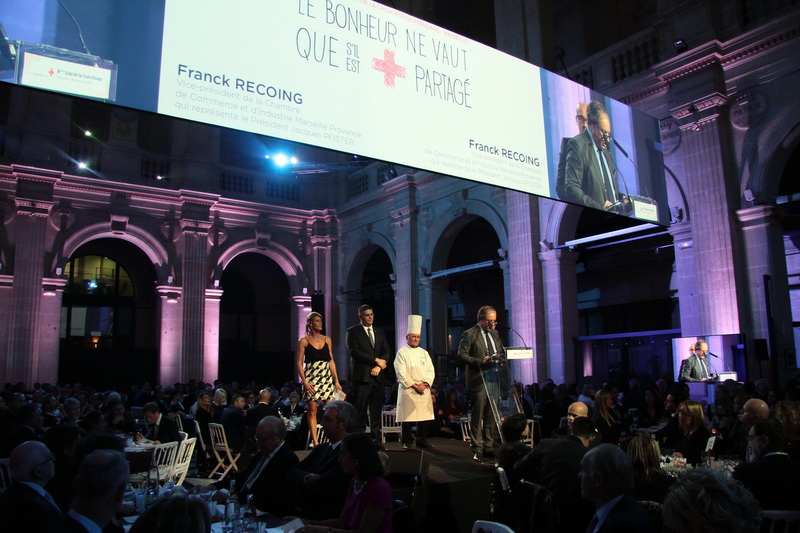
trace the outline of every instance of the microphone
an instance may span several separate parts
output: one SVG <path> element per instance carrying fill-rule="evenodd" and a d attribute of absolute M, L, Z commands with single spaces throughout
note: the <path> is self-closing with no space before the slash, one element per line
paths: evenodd
<path fill-rule="evenodd" d="M 519 337 L 523 344 L 523 345 L 527 347 L 527 344 L 525 340 L 518 331 L 507 325 L 497 322 L 496 321 L 495 326 L 504 328 L 505 329 L 513 332 Z"/>
<path fill-rule="evenodd" d="M 495 322 L 495 326 L 498 327 L 500 327 L 506 329 L 510 331 L 515 331 L 511 327 L 501 323 L 497 322 Z"/>
<path fill-rule="evenodd" d="M 707 354 L 715 358 L 719 359 L 720 357 L 717 355 L 710 352 L 707 352 Z"/>
<path fill-rule="evenodd" d="M 630 160 L 630 156 L 628 154 L 618 142 L 616 139 L 613 139 L 613 143 L 617 148 L 623 155 L 626 158 Z"/>

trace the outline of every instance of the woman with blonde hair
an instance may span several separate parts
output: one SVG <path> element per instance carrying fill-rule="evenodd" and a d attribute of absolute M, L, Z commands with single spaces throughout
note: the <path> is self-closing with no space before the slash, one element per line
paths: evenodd
<path fill-rule="evenodd" d="M 333 355 L 331 339 L 321 333 L 323 328 L 323 319 L 321 314 L 317 312 L 312 312 L 307 316 L 306 327 L 306 335 L 299 340 L 297 351 L 297 367 L 308 409 L 307 416 L 311 439 L 314 446 L 318 445 L 317 424 L 317 403 L 324 405 L 329 400 L 333 399 L 335 390 L 342 391 L 338 378 L 335 362 Z"/>
<path fill-rule="evenodd" d="M 598 432 L 602 438 L 602 442 L 616 445 L 620 443 L 623 426 L 622 418 L 617 410 L 615 404 L 615 399 L 612 393 L 606 389 L 599 389 L 595 396 L 595 410 L 591 420 L 595 425 Z"/>
<path fill-rule="evenodd" d="M 676 447 L 676 451 L 675 455 L 685 457 L 690 464 L 696 465 L 702 462 L 702 455 L 706 448 L 709 439 L 711 435 L 705 423 L 703 408 L 699 402 L 692 400 L 686 400 L 679 405 L 677 412 L 679 427 L 683 434 L 683 438 Z"/>
<path fill-rule="evenodd" d="M 634 482 L 635 486 L 634 497 L 640 501 L 652 501 L 663 503 L 671 485 L 675 482 L 675 478 L 669 476 L 660 468 L 660 448 L 657 441 L 647 435 L 637 435 L 628 443 L 627 455 L 634 469 Z"/>

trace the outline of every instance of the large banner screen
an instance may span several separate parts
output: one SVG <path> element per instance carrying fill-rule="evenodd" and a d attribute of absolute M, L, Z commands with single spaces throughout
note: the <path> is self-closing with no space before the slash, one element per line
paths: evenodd
<path fill-rule="evenodd" d="M 69 49 L 111 62 L 117 73 L 115 103 L 174 116 L 337 150 L 588 206 L 663 224 L 668 221 L 658 121 L 552 73 L 441 28 L 369 0 L 165 0 L 134 6 L 121 0 L 88 0 L 73 8 L 75 19 L 84 27 L 85 43 L 75 44 L 75 29 L 56 3 L 45 0 L 8 0 L 11 6 L 1 18 L 12 44 L 27 42 Z M 590 127 L 575 121 L 588 104 L 605 119 Z M 25 85 L 17 72 L 2 79 Z"/>

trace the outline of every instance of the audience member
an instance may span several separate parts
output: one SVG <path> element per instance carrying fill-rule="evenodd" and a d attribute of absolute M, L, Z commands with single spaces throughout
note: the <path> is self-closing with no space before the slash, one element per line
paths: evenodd
<path fill-rule="evenodd" d="M 344 473 L 352 477 L 347 492 L 346 502 L 338 518 L 311 522 L 299 531 L 306 533 L 327 533 L 343 531 L 357 531 L 361 533 L 392 533 L 392 495 L 390 486 L 382 476 L 383 470 L 376 446 L 370 437 L 364 433 L 348 434 L 342 441 L 339 459 Z"/>
<path fill-rule="evenodd" d="M 569 405 L 566 416 L 567 422 L 566 424 L 557 428 L 553 431 L 551 436 L 556 437 L 561 437 L 569 435 L 571 431 L 572 424 L 574 420 L 580 417 L 589 417 L 589 409 L 587 405 L 579 401 Z"/>
<path fill-rule="evenodd" d="M 45 533 L 51 530 L 61 519 L 63 515 L 56 503 L 44 487 L 55 476 L 55 458 L 43 443 L 36 441 L 27 441 L 15 447 L 10 456 L 9 465 L 12 484 L 0 497 L 0 522 L 4 533 Z"/>
<path fill-rule="evenodd" d="M 677 411 L 679 424 L 683 434 L 683 438 L 678 444 L 675 449 L 675 455 L 685 457 L 690 464 L 695 465 L 702 463 L 702 454 L 706 451 L 708 439 L 712 436 L 706 426 L 702 406 L 697 402 L 692 400 L 688 400 L 681 403 Z"/>
<path fill-rule="evenodd" d="M 305 414 L 306 410 L 304 406 L 300 402 L 300 395 L 296 392 L 290 392 L 288 403 L 280 409 L 281 415 L 286 418 L 301 417 Z"/>
<path fill-rule="evenodd" d="M 674 450 L 682 438 L 682 431 L 679 425 L 677 413 L 678 406 L 688 398 L 680 388 L 676 386 L 671 389 L 667 394 L 664 404 L 664 410 L 667 421 L 666 425 L 661 429 L 655 432 L 654 437 L 658 441 L 663 449 Z"/>
<path fill-rule="evenodd" d="M 750 428 L 748 441 L 749 451 L 749 463 L 740 464 L 735 470 L 732 477 L 742 482 L 758 501 L 763 509 L 776 510 L 800 510 L 800 495 L 797 491 L 797 482 L 800 478 L 800 465 L 788 455 L 789 443 L 782 424 L 774 419 L 768 418 L 757 422 Z"/>
<path fill-rule="evenodd" d="M 0 444 L 0 457 L 9 457 L 12 450 L 22 443 L 32 440 L 41 441 L 43 435 L 42 426 L 44 418 L 41 407 L 38 403 L 27 403 L 18 408 L 16 414 L 16 419 L 17 423 L 16 427 L 7 433 Z"/>
<path fill-rule="evenodd" d="M 105 528 L 113 519 L 123 502 L 130 472 L 127 461 L 122 453 L 110 450 L 97 450 L 88 455 L 82 462 L 77 479 L 76 486 L 77 495 L 71 510 L 52 531 L 52 533 L 75 533 L 79 532 L 94 533 Z M 116 531 L 122 531 L 122 527 L 115 527 Z"/>
<path fill-rule="evenodd" d="M 180 437 L 178 427 L 176 422 L 168 417 L 164 416 L 160 411 L 158 405 L 154 402 L 149 402 L 143 406 L 143 411 L 145 420 L 150 426 L 145 437 L 157 444 L 180 441 Z M 137 440 L 141 440 L 141 435 L 137 435 Z"/>
<path fill-rule="evenodd" d="M 727 440 L 727 451 L 732 454 L 736 454 L 741 461 L 745 461 L 747 452 L 749 431 L 754 424 L 769 417 L 769 408 L 765 401 L 757 398 L 751 398 L 744 403 L 739 415 L 738 424 L 735 424 Z"/>
<path fill-rule="evenodd" d="M 281 417 L 278 411 L 270 405 L 271 392 L 267 389 L 261 389 L 258 395 L 258 403 L 250 409 L 246 410 L 246 424 L 249 426 L 256 426 L 265 416 L 274 416 Z"/>
<path fill-rule="evenodd" d="M 220 418 L 220 423 L 224 428 L 228 445 L 230 449 L 238 452 L 243 449 L 244 441 L 244 432 L 246 424 L 245 407 L 245 398 L 240 394 L 233 394 L 230 406 L 224 409 Z"/>
<path fill-rule="evenodd" d="M 782 423 L 789 443 L 789 454 L 795 460 L 800 460 L 800 402 L 785 400 L 777 403 L 775 410 L 775 418 Z"/>
<path fill-rule="evenodd" d="M 208 506 L 200 499 L 190 498 L 183 494 L 164 495 L 143 512 L 141 516 L 136 520 L 130 529 L 130 533 L 211 533 L 211 521 Z"/>
<path fill-rule="evenodd" d="M 663 503 L 670 487 L 676 479 L 664 473 L 660 466 L 660 449 L 658 443 L 648 435 L 637 435 L 628 443 L 627 454 L 634 471 L 634 497 L 640 501 L 651 501 Z"/>
<path fill-rule="evenodd" d="M 652 522 L 642 507 L 632 496 L 634 489 L 634 475 L 631 463 L 619 447 L 611 444 L 603 444 L 588 451 L 581 461 L 580 483 L 582 497 L 593 503 L 596 511 L 587 528 L 586 532 L 603 533 L 651 533 L 654 529 Z"/>
<path fill-rule="evenodd" d="M 616 407 L 615 398 L 614 394 L 606 389 L 600 389 L 595 396 L 595 408 L 592 420 L 596 427 L 601 438 L 602 442 L 617 445 L 622 439 L 622 432 L 624 428 L 623 419 Z"/>
<path fill-rule="evenodd" d="M 113 399 L 108 402 L 107 423 L 107 429 L 111 432 L 121 434 L 135 434 L 138 430 L 136 422 L 131 413 L 125 411 L 124 403 L 119 399 Z"/>
<path fill-rule="evenodd" d="M 638 407 L 638 427 L 645 428 L 655 426 L 663 422 L 665 417 L 664 410 L 664 402 L 658 390 L 655 386 L 647 386 L 644 391 L 642 400 Z"/>
<path fill-rule="evenodd" d="M 344 505 L 351 478 L 350 474 L 345 473 L 339 461 L 339 457 L 342 439 L 355 430 L 356 412 L 352 404 L 344 401 L 331 401 L 325 405 L 322 425 L 329 442 L 314 447 L 311 453 L 289 472 L 289 483 L 297 492 L 297 506 L 301 517 L 312 519 L 323 519 L 339 515 Z"/>
<path fill-rule="evenodd" d="M 760 530 L 761 514 L 758 503 L 748 491 L 738 481 L 728 480 L 721 474 L 705 468 L 697 468 L 684 473 L 678 481 L 673 485 L 662 506 L 662 518 L 668 531 L 687 533 L 756 533 Z"/>

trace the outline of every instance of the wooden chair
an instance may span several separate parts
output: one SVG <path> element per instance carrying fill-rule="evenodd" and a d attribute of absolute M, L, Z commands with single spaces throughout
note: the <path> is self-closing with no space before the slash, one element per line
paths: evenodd
<path fill-rule="evenodd" d="M 227 442 L 226 434 L 222 425 L 217 423 L 209 423 L 209 427 L 211 438 L 211 448 L 217 460 L 217 464 L 207 478 L 213 478 L 221 468 L 222 470 L 218 477 L 224 478 L 232 468 L 238 474 L 238 469 L 237 462 L 242 453 L 237 453 L 233 456 Z"/>
<path fill-rule="evenodd" d="M 317 427 L 317 435 L 318 443 L 322 444 L 330 440 L 328 436 L 326 436 L 324 429 L 322 425 L 318 424 Z M 305 449 L 307 450 L 312 448 L 312 443 L 310 431 L 309 431 L 308 435 Z"/>
<path fill-rule="evenodd" d="M 182 441 L 177 451 L 176 457 L 171 475 L 174 477 L 176 485 L 182 485 L 186 477 L 191 464 L 197 438 L 193 437 Z"/>
<path fill-rule="evenodd" d="M 465 416 L 459 420 L 462 437 L 463 442 L 471 442 L 470 429 L 469 430 L 470 423 L 470 416 Z"/>
<path fill-rule="evenodd" d="M 155 445 L 152 450 L 152 461 L 157 467 L 159 471 L 159 479 L 163 481 L 168 479 L 172 475 L 178 448 L 180 442 L 172 442 Z M 145 480 L 147 476 L 147 470 L 130 475 L 130 482 L 141 482 Z"/>
<path fill-rule="evenodd" d="M 0 495 L 11 485 L 12 481 L 10 471 L 9 458 L 0 459 Z"/>
<path fill-rule="evenodd" d="M 194 423 L 195 429 L 195 433 L 200 444 L 201 449 L 205 455 L 205 453 L 207 449 L 207 444 L 204 442 L 200 428 L 199 424 L 195 419 Z"/>
<path fill-rule="evenodd" d="M 792 533 L 800 531 L 800 511 L 786 510 L 764 510 L 761 526 L 761 533 Z"/>
<path fill-rule="evenodd" d="M 385 444 L 387 435 L 392 434 L 397 435 L 399 440 L 401 433 L 401 424 L 396 419 L 396 410 L 384 410 L 381 415 L 381 442 Z"/>

